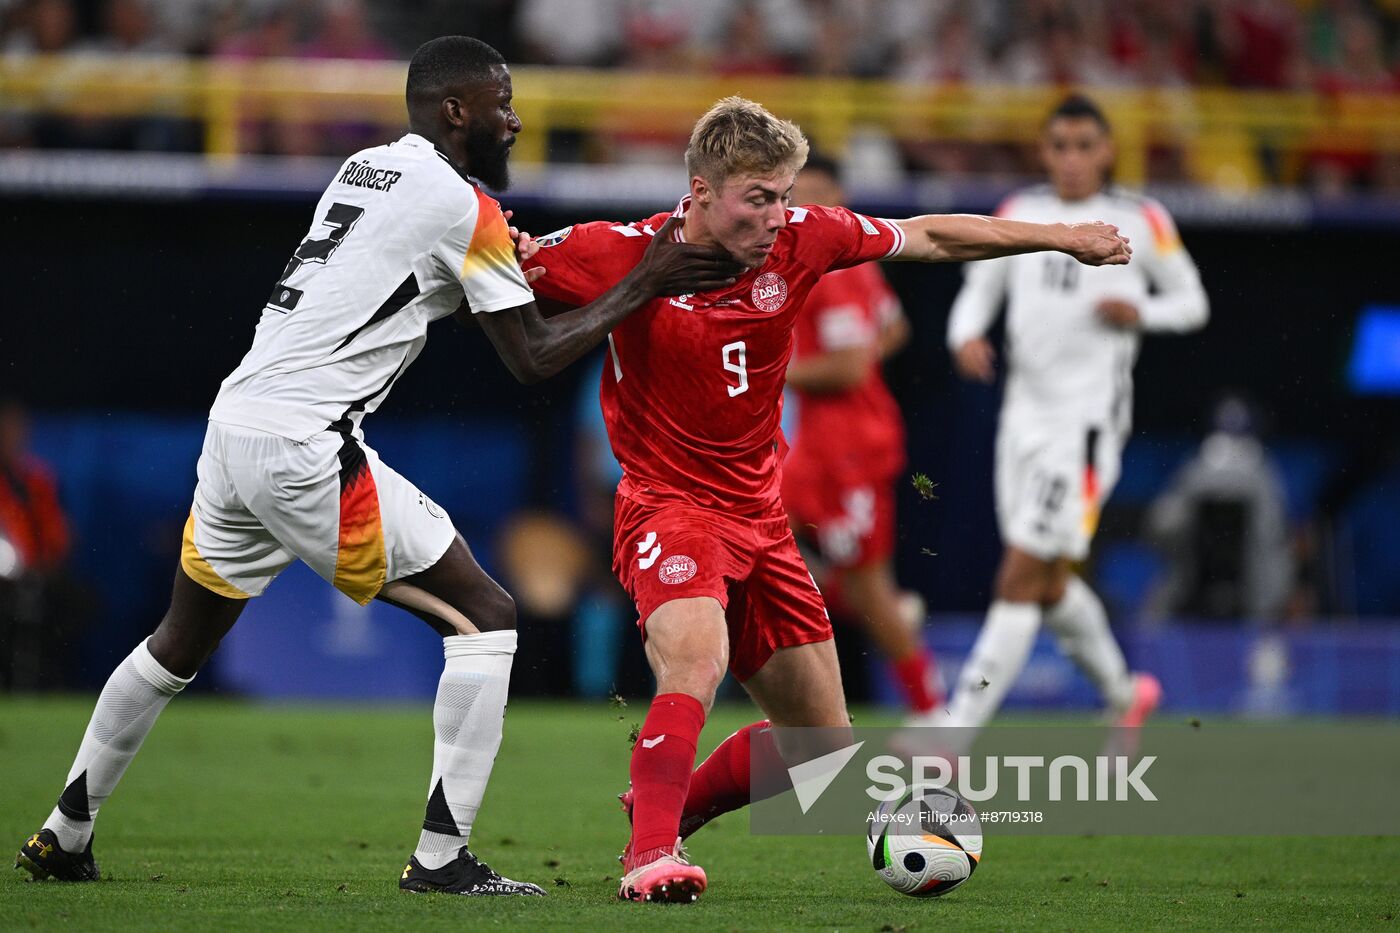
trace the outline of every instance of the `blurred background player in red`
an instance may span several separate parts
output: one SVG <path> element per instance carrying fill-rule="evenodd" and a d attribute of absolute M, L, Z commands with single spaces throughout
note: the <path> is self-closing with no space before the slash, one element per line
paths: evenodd
<path fill-rule="evenodd" d="M 0 399 L 0 534 L 13 548 L 15 565 L 41 575 L 57 570 L 67 557 L 69 546 L 67 523 L 58 496 L 57 485 L 49 467 L 28 449 L 28 419 L 24 407 L 16 399 Z"/>
<path fill-rule="evenodd" d="M 0 690 L 30 690 L 70 686 L 70 682 L 45 675 L 45 671 L 68 671 L 74 636 L 81 631 L 91 611 L 87 589 L 65 572 L 71 545 L 68 520 L 62 506 L 53 469 L 33 452 L 29 443 L 29 417 L 23 404 L 16 398 L 0 397 Z"/>
<path fill-rule="evenodd" d="M 921 635 L 925 607 L 919 595 L 900 589 L 894 571 L 896 480 L 905 463 L 905 433 L 902 415 L 882 375 L 881 362 L 908 342 L 909 325 L 899 300 L 876 263 L 868 263 L 828 273 L 817 282 L 797 319 L 786 383 L 797 396 L 797 425 L 793 445 L 783 466 L 782 497 L 796 536 L 816 548 L 816 572 L 831 612 L 863 626 L 891 664 L 906 706 L 915 717 L 926 715 L 942 703 L 937 666 Z M 796 177 L 792 203 L 840 207 L 846 202 L 837 162 L 814 153 Z"/>

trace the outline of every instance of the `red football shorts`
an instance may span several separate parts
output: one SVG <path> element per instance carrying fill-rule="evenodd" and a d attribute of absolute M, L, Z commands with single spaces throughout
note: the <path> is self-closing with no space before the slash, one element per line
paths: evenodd
<path fill-rule="evenodd" d="M 824 561 L 837 568 L 859 568 L 890 559 L 893 555 L 895 542 L 895 492 L 891 481 L 886 478 L 873 480 L 859 479 L 839 480 L 828 475 L 807 475 L 805 471 L 790 471 L 785 468 L 782 496 L 793 525 L 804 540 L 815 543 Z"/>
<path fill-rule="evenodd" d="M 751 519 L 732 516 L 717 510 L 672 504 L 646 505 L 619 494 L 615 506 L 613 571 L 636 604 L 644 638 L 646 620 L 661 606 L 674 599 L 710 596 L 724 606 L 730 639 L 730 671 L 742 682 L 760 670 L 777 649 L 824 641 L 834 637 L 824 602 L 798 550 L 785 516 Z"/>

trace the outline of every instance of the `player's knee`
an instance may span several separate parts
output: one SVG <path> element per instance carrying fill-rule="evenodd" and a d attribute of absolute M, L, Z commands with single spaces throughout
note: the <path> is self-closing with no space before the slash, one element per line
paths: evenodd
<path fill-rule="evenodd" d="M 1018 603 L 1027 602 L 1041 603 L 1043 592 L 1043 582 L 1036 576 L 1025 572 L 1020 568 L 1004 565 L 997 575 L 996 586 L 996 598 L 1001 601 Z"/>
<path fill-rule="evenodd" d="M 1057 569 L 1051 573 L 1044 587 L 1041 600 L 1042 605 L 1048 608 L 1059 603 L 1064 599 L 1068 584 L 1069 574 L 1066 570 L 1062 572 Z"/>
<path fill-rule="evenodd" d="M 473 615 L 471 620 L 478 630 L 484 632 L 514 630 L 517 624 L 517 611 L 514 599 L 501 587 L 495 585 L 482 601 L 482 605 Z"/>
<path fill-rule="evenodd" d="M 685 669 L 685 679 L 698 690 L 707 694 L 712 701 L 725 674 L 725 667 L 722 659 L 706 657 L 695 661 Z"/>
<path fill-rule="evenodd" d="M 1004 558 L 997 575 L 996 584 L 996 598 L 1001 601 L 1021 603 L 1048 604 L 1057 600 L 1055 583 L 1059 576 L 1057 562 L 1046 562 L 1014 549 Z M 1063 594 L 1063 579 L 1059 584 L 1059 595 Z"/>
<path fill-rule="evenodd" d="M 182 677 L 192 677 L 204 665 L 217 647 L 221 639 L 217 637 L 211 638 L 200 633 L 190 626 L 177 624 L 168 613 L 146 644 L 153 659 L 168 671 Z"/>
<path fill-rule="evenodd" d="M 712 707 L 716 694 L 725 674 L 724 662 L 714 658 L 696 658 L 681 662 L 668 664 L 665 672 L 658 679 L 658 693 L 684 693 L 697 699 L 707 711 Z"/>

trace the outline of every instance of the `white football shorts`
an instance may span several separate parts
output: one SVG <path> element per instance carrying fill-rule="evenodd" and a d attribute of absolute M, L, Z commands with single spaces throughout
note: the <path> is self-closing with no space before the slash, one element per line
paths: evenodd
<path fill-rule="evenodd" d="M 997 437 L 995 477 L 997 516 L 1003 541 L 1046 561 L 1062 557 L 1077 561 L 1086 558 L 1098 524 L 1101 507 L 1111 493 L 1119 477 L 1121 465 L 1121 442 L 1115 433 L 1091 427 L 1058 431 L 1017 429 L 1017 425 L 1003 422 Z"/>
<path fill-rule="evenodd" d="M 446 513 L 406 479 L 381 461 L 377 453 L 352 435 L 327 430 L 301 442 L 264 432 L 210 421 L 197 467 L 198 479 L 191 514 L 185 526 L 181 562 L 186 574 L 209 590 L 231 598 L 259 596 L 281 571 L 298 558 L 359 604 L 370 603 L 384 584 L 430 568 L 440 559 L 455 538 L 455 528 Z"/>

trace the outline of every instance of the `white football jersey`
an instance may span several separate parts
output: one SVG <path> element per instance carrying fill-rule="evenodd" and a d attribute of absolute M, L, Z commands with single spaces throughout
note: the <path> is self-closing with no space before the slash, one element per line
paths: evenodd
<path fill-rule="evenodd" d="M 210 414 L 211 420 L 303 440 L 333 425 L 357 431 L 364 414 L 375 410 L 424 345 L 429 324 L 456 311 L 465 297 L 473 313 L 487 313 L 528 304 L 535 299 L 521 272 L 500 205 L 462 174 L 426 138 L 410 133 L 394 143 L 363 150 L 346 161 L 318 203 L 311 228 L 273 288 L 257 326 L 252 348 L 222 385 Z"/>
<path fill-rule="evenodd" d="M 1127 436 L 1132 416 L 1132 369 L 1139 349 L 1139 331 L 1102 324 L 1094 310 L 1105 299 L 1122 299 L 1138 307 L 1144 331 L 1191 331 L 1206 324 L 1209 304 L 1195 265 L 1180 240 L 1170 215 L 1157 201 L 1110 186 L 1090 198 L 1072 202 L 1061 200 L 1047 184 L 1013 194 L 998 210 L 999 216 L 1022 221 L 1067 223 L 1098 220 L 1117 226 L 1131 241 L 1133 256 L 1129 265 L 1089 267 L 1062 253 L 1042 252 L 971 263 L 949 318 L 947 339 L 950 350 L 987 333 L 1005 296 L 1007 300 L 1006 347 L 1008 374 L 1002 414 L 1002 430 L 1012 425 L 1022 429 L 1078 430 L 1093 427 Z"/>

